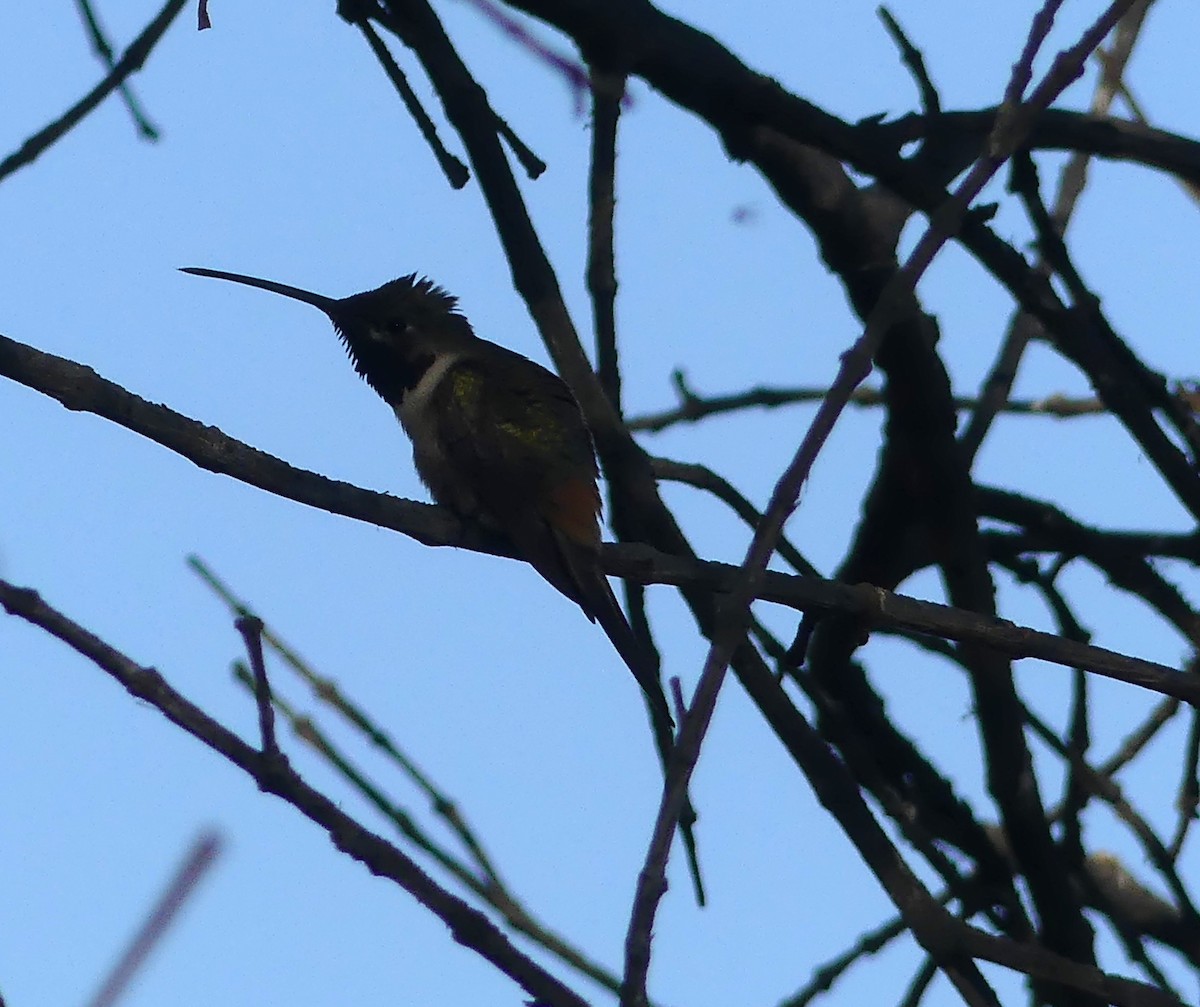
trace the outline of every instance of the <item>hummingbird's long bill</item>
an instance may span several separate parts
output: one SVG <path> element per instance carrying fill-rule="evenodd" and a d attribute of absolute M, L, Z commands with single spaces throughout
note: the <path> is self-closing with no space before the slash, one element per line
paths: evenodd
<path fill-rule="evenodd" d="M 200 267 L 182 267 L 180 271 L 194 275 L 221 279 L 259 288 L 315 306 L 327 314 L 336 309 L 338 303 L 337 299 L 282 283 L 242 274 Z"/>

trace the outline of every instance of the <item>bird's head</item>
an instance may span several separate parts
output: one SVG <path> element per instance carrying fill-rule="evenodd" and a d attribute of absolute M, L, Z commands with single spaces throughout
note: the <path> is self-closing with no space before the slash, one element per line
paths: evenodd
<path fill-rule="evenodd" d="M 262 278 L 199 267 L 185 267 L 182 272 L 227 280 L 267 290 L 317 307 L 330 318 L 358 373 L 387 401 L 397 404 L 439 355 L 464 349 L 477 340 L 466 318 L 457 310 L 457 299 L 429 280 L 414 273 L 391 281 L 375 289 L 339 299 Z"/>

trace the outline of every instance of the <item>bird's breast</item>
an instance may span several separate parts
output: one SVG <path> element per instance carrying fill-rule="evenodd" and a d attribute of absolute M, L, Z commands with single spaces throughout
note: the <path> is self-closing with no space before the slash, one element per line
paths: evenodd
<path fill-rule="evenodd" d="M 465 517 L 478 518 L 482 509 L 474 489 L 445 454 L 442 441 L 442 427 L 434 395 L 451 369 L 460 359 L 458 354 L 446 354 L 435 359 L 415 385 L 405 392 L 394 412 L 412 443 L 414 461 L 418 474 L 436 502 Z"/>
<path fill-rule="evenodd" d="M 437 418 L 432 401 L 435 390 L 459 358 L 457 354 L 444 354 L 437 357 L 428 367 L 415 385 L 407 390 L 394 410 L 399 421 L 417 450 L 426 453 L 434 452 L 438 441 L 437 432 Z"/>

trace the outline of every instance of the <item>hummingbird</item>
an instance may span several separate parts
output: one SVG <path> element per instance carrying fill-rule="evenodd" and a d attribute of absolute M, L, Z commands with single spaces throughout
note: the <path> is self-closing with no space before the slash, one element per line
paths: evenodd
<path fill-rule="evenodd" d="M 591 433 L 568 385 L 549 369 L 511 350 L 477 336 L 452 295 L 426 278 L 411 273 L 362 293 L 338 299 L 267 279 L 206 268 L 186 267 L 183 272 L 252 286 L 312 305 L 328 315 L 356 370 L 394 412 L 412 443 L 415 469 L 436 503 L 507 538 L 541 576 L 601 626 L 643 690 L 660 759 L 665 764 L 674 744 L 674 723 L 653 659 L 631 628 L 602 569 L 598 469 Z M 685 808 L 683 833 L 699 902 L 704 902 L 691 831 L 696 812 Z"/>
<path fill-rule="evenodd" d="M 654 715 L 671 727 L 675 726 L 660 684 L 615 597 L 600 564 L 598 468 L 589 429 L 569 387 L 553 372 L 516 352 L 476 336 L 466 317 L 457 310 L 457 299 L 428 279 L 411 274 L 341 300 L 257 277 L 191 266 L 182 272 L 246 284 L 313 305 L 329 316 L 357 371 L 394 412 L 412 443 L 415 468 L 435 501 L 458 515 L 504 535 L 547 582 L 580 607 L 591 622 L 599 622 L 638 682 Z"/>

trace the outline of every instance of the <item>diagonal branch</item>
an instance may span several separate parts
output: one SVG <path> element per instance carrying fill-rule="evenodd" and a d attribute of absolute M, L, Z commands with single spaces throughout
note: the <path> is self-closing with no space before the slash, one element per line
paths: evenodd
<path fill-rule="evenodd" d="M 205 830 L 193 841 L 175 874 L 168 883 L 116 964 L 90 1002 L 88 1007 L 110 1007 L 117 1003 L 144 965 L 151 953 L 169 931 L 178 914 L 207 872 L 212 868 L 222 851 L 224 840 L 219 832 Z"/>
<path fill-rule="evenodd" d="M 116 56 L 105 34 L 90 0 L 76 0 L 76 4 L 87 31 L 95 52 L 111 71 L 115 67 Z M 146 140 L 153 141 L 160 139 L 160 133 L 145 113 L 132 89 L 126 81 L 122 80 L 117 90 L 141 136 Z"/>
<path fill-rule="evenodd" d="M 142 68 L 157 43 L 175 18 L 186 5 L 187 0 L 167 0 L 164 6 L 112 67 L 110 71 L 96 86 L 60 117 L 30 137 L 15 151 L 0 161 L 0 181 L 19 169 L 29 164 L 76 125 L 135 72 Z"/>
<path fill-rule="evenodd" d="M 281 798 L 328 833 L 335 846 L 379 876 L 395 882 L 448 926 L 455 940 L 481 955 L 535 998 L 554 1007 L 587 1007 L 584 1000 L 514 947 L 488 918 L 437 884 L 401 851 L 342 812 L 334 802 L 308 785 L 285 762 L 253 748 L 175 691 L 155 669 L 141 666 L 51 606 L 31 590 L 18 588 L 0 579 L 0 606 L 9 614 L 44 629 L 111 676 L 134 697 L 147 702 L 175 724 L 248 774 L 261 790 Z"/>
<path fill-rule="evenodd" d="M 512 556 L 506 545 L 477 526 L 465 524 L 445 509 L 364 489 L 300 469 L 162 405 L 151 403 L 99 376 L 92 369 L 0 336 L 0 374 L 56 399 L 69 409 L 97 414 L 171 450 L 204 469 L 312 507 L 396 531 L 428 546 L 464 548 L 487 555 Z M 845 613 L 869 626 L 906 629 L 951 640 L 974 642 L 1012 658 L 1035 658 L 1100 674 L 1200 706 L 1200 677 L 1183 674 L 1169 667 L 1068 640 L 1002 620 L 907 597 L 866 584 L 852 585 L 767 571 L 759 598 L 796 609 Z M 607 544 L 602 555 L 607 573 L 641 582 L 673 585 L 711 598 L 733 590 L 735 566 L 665 553 L 644 544 Z"/>
<path fill-rule="evenodd" d="M 454 799 L 431 779 L 360 706 L 347 697 L 333 679 L 321 675 L 264 623 L 260 637 L 312 689 L 315 699 L 331 708 L 392 762 L 428 798 L 431 812 L 447 826 L 467 852 L 470 862 L 466 862 L 427 832 L 407 810 L 392 800 L 322 731 L 311 717 L 301 714 L 276 693 L 270 697 L 277 710 L 289 722 L 297 736 L 325 759 L 347 783 L 393 823 L 401 835 L 469 890 L 499 913 L 507 925 L 614 994 L 620 989 L 617 977 L 540 921 L 505 882 L 479 836 L 469 824 Z M 208 586 L 227 604 L 236 619 L 256 614 L 195 555 L 187 561 Z M 255 681 L 244 665 L 235 664 L 235 677 L 253 693 Z"/>

